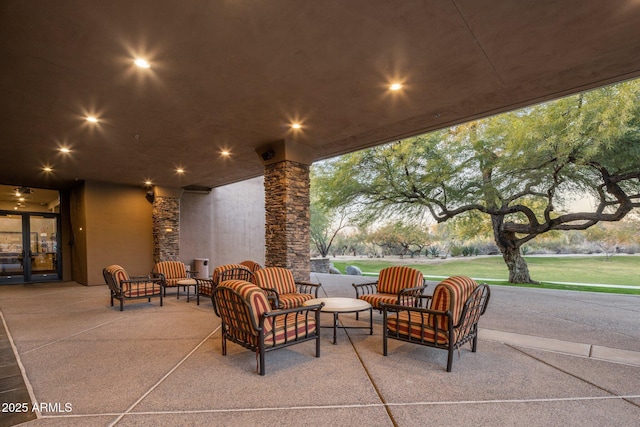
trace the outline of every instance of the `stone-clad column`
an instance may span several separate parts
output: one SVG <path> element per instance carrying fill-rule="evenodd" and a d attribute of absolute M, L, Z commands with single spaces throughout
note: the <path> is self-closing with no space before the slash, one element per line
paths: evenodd
<path fill-rule="evenodd" d="M 179 260 L 180 236 L 180 197 L 183 189 L 169 189 L 156 187 L 154 191 L 153 212 L 153 238 L 154 262 L 174 260 Z"/>
<path fill-rule="evenodd" d="M 291 161 L 284 161 L 265 167 L 265 199 L 266 221 L 265 227 L 266 237 L 266 265 L 271 266 L 279 266 L 293 270 L 295 278 L 299 280 L 308 280 L 310 269 L 310 238 L 309 229 L 310 225 L 309 206 L 309 166 Z"/>
<path fill-rule="evenodd" d="M 265 189 L 265 240 L 266 244 L 265 265 L 284 267 L 292 270 L 297 280 L 309 280 L 310 274 L 310 187 L 309 168 L 312 158 L 310 148 L 292 141 L 278 141 L 255 150 L 261 158 L 265 167 L 264 183 Z"/>

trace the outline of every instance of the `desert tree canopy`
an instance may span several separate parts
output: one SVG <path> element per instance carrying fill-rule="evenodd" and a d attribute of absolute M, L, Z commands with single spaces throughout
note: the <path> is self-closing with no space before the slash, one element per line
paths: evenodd
<path fill-rule="evenodd" d="M 537 236 L 553 230 L 584 230 L 602 221 L 618 221 L 640 205 L 640 81 L 627 81 L 622 83 L 472 122 L 360 151 L 327 161 L 317 171 L 316 190 L 326 206 L 357 206 L 364 216 L 379 217 L 383 215 L 412 217 L 428 215 L 438 222 L 444 222 L 457 216 L 473 212 L 490 218 L 494 238 L 509 269 L 510 281 L 516 283 L 532 282 L 526 263 L 520 254 L 520 247 Z M 568 211 L 566 207 L 571 198 L 587 196 L 594 199 L 593 208 L 580 212 Z"/>

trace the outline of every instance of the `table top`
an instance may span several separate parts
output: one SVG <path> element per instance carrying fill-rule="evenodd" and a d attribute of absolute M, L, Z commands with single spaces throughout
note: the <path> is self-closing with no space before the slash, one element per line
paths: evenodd
<path fill-rule="evenodd" d="M 359 311 L 368 309 L 372 306 L 366 301 L 354 298 L 332 297 L 325 298 L 312 299 L 304 302 L 305 306 L 313 305 L 322 303 L 326 304 L 322 307 L 321 311 L 326 312 L 348 312 Z"/>

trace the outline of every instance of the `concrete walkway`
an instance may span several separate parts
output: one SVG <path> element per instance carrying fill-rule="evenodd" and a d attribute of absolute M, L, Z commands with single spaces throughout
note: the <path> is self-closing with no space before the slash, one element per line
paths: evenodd
<path fill-rule="evenodd" d="M 389 341 L 389 357 L 382 356 L 381 315 L 374 313 L 374 335 L 363 329 L 338 331 L 338 344 L 332 345 L 329 330 L 323 330 L 321 358 L 314 358 L 314 343 L 306 343 L 266 354 L 266 377 L 257 376 L 255 354 L 230 343 L 227 356 L 221 356 L 219 320 L 214 316 L 210 301 L 203 300 L 200 306 L 169 293 L 162 308 L 157 302 L 125 303 L 125 312 L 110 307 L 106 286 L 86 287 L 71 283 L 0 286 L 0 313 L 6 326 L 4 347 L 17 351 L 16 368 L 6 368 L 10 360 L 0 354 L 0 383 L 16 388 L 0 390 L 2 404 L 25 403 L 32 407 L 35 400 L 43 411 L 26 414 L 36 418 L 25 425 L 45 426 L 172 425 L 259 426 L 263 425 L 410 426 L 432 423 L 460 426 L 496 425 L 561 426 L 637 426 L 640 415 L 640 297 L 493 286 L 488 311 L 483 317 L 477 354 L 465 347 L 454 358 L 453 372 L 447 374 L 445 351 Z M 327 296 L 354 296 L 352 281 L 367 281 L 371 278 L 313 274 Z M 0 426 L 15 425 L 26 420 L 8 412 L 0 412 Z M 353 325 L 368 322 L 367 316 L 342 315 L 341 322 Z M 16 386 L 24 371 L 24 391 Z"/>

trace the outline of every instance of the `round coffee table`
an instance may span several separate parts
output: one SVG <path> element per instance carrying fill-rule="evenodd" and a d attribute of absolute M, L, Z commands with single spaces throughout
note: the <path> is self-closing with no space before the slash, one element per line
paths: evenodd
<path fill-rule="evenodd" d="M 328 327 L 333 327 L 333 344 L 336 344 L 337 340 L 337 328 L 340 327 L 344 329 L 370 329 L 370 335 L 373 335 L 372 306 L 367 302 L 359 299 L 338 297 L 329 297 L 325 298 L 312 299 L 304 302 L 305 306 L 325 303 L 320 312 L 333 313 L 333 325 Z M 358 313 L 369 309 L 370 317 L 370 324 L 368 327 L 356 326 L 338 326 L 338 315 L 341 313 Z"/>
<path fill-rule="evenodd" d="M 185 279 L 177 281 L 177 298 L 179 298 L 179 287 L 182 286 L 186 288 L 187 296 L 187 302 L 189 302 L 189 287 L 193 285 L 197 301 L 197 305 L 199 305 L 199 295 L 198 284 L 196 280 L 191 278 L 189 279 Z"/>

